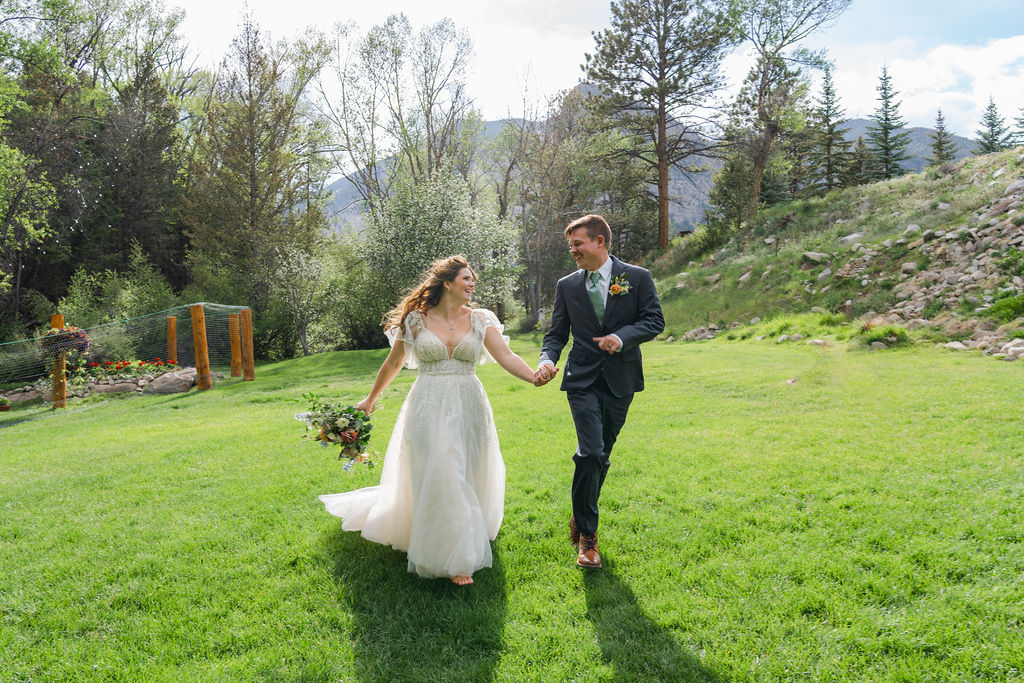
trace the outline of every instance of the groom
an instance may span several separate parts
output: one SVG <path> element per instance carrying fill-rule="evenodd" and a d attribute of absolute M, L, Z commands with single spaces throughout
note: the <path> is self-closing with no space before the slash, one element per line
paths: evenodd
<path fill-rule="evenodd" d="M 556 373 L 555 365 L 571 334 L 573 339 L 561 385 L 567 396 L 577 435 L 577 448 L 573 457 L 575 468 L 571 492 L 573 513 L 569 520 L 570 540 L 577 549 L 577 565 L 586 568 L 601 568 L 597 541 L 598 499 L 610 462 L 609 457 L 618 434 L 625 421 L 634 393 L 644 389 L 640 344 L 652 339 L 664 329 L 664 321 L 654 282 L 649 271 L 623 262 L 608 253 L 612 235 L 607 223 L 600 215 L 588 215 L 571 222 L 564 231 L 570 252 L 581 269 L 558 280 L 549 331 L 545 335 L 535 380 L 538 385 L 551 380 Z"/>

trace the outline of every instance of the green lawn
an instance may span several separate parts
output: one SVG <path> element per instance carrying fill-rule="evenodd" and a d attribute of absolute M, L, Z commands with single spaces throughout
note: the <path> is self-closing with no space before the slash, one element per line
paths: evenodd
<path fill-rule="evenodd" d="M 602 572 L 577 570 L 566 535 L 574 440 L 564 396 L 553 385 L 537 390 L 488 365 L 478 371 L 491 397 L 508 471 L 505 523 L 494 545 L 496 564 L 467 589 L 407 574 L 404 555 L 342 531 L 315 496 L 373 484 L 380 470 L 342 471 L 332 452 L 301 439 L 295 399 L 306 391 L 352 400 L 364 396 L 384 351 L 329 354 L 258 367 L 256 383 L 228 382 L 207 393 L 76 404 L 59 413 L 28 405 L 0 415 L 0 681 L 126 680 L 424 680 L 710 680 L 947 681 L 1024 679 L 1024 435 L 1020 418 L 1024 365 L 921 347 L 875 353 L 761 341 L 646 345 L 648 391 L 638 395 L 616 450 L 602 500 Z M 382 452 L 412 374 L 404 371 L 387 395 L 372 445 Z M 512 347 L 531 362 L 536 358 L 537 338 L 524 335 Z"/>

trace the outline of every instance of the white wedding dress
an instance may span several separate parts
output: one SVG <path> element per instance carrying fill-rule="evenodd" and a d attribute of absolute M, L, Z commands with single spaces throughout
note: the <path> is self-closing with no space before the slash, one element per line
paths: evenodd
<path fill-rule="evenodd" d="M 492 360 L 482 345 L 487 327 L 503 329 L 494 314 L 484 308 L 471 311 L 471 329 L 452 351 L 424 325 L 419 312 L 409 312 L 403 328 L 388 335 L 391 343 L 405 342 L 405 367 L 418 368 L 418 375 L 402 405 L 386 452 L 379 485 L 350 492 L 318 496 L 330 514 L 343 518 L 343 530 L 360 531 L 366 539 L 407 552 L 409 571 L 425 577 L 450 577 L 470 574 L 492 564 L 490 541 L 496 537 L 503 517 L 505 473 L 490 405 L 483 387 L 475 375 L 475 365 Z"/>

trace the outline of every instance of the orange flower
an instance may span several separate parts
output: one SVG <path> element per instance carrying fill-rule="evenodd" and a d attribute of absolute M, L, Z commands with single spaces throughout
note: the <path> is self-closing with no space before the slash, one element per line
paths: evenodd
<path fill-rule="evenodd" d="M 622 287 L 617 284 L 612 284 L 609 289 L 610 293 L 613 295 L 619 295 L 622 291 Z"/>

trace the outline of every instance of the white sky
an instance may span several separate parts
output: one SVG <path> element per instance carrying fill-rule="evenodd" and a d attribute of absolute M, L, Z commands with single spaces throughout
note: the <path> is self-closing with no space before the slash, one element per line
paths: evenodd
<path fill-rule="evenodd" d="M 933 126 L 936 110 L 941 107 L 950 130 L 973 138 L 990 95 L 1009 124 L 1024 108 L 1024 8 L 1019 0 L 977 0 L 969 4 L 959 0 L 855 0 L 851 9 L 832 27 L 814 36 L 807 47 L 826 47 L 835 65 L 834 77 L 839 98 L 848 118 L 868 116 L 876 106 L 878 75 L 885 62 L 902 103 L 900 112 L 911 126 Z M 248 0 L 247 6 L 262 30 L 276 39 L 291 39 L 311 24 L 326 30 L 338 22 L 354 21 L 364 31 L 393 13 L 405 12 L 415 29 L 449 16 L 472 37 L 475 54 L 468 90 L 486 120 L 522 115 L 524 94 L 533 105 L 579 81 L 584 54 L 594 48 L 591 33 L 607 27 L 610 19 L 609 0 L 399 0 L 319 2 L 315 0 Z M 245 0 L 166 0 L 167 5 L 185 10 L 183 33 L 197 55 L 199 64 L 213 67 L 220 61 L 241 20 Z M 742 79 L 750 62 L 742 49 L 726 61 L 727 74 L 734 86 Z"/>

